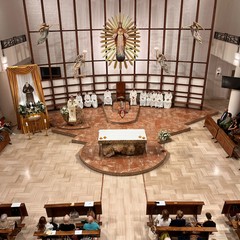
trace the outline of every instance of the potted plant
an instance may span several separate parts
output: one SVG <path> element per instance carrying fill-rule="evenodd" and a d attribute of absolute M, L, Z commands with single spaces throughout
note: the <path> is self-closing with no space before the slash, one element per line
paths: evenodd
<path fill-rule="evenodd" d="M 160 130 L 158 133 L 158 142 L 163 144 L 167 142 L 171 141 L 171 136 L 170 132 L 169 132 L 166 130 Z"/>

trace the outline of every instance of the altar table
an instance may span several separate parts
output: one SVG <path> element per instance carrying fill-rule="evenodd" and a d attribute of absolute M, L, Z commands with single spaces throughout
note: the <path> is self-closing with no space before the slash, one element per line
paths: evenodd
<path fill-rule="evenodd" d="M 99 152 L 101 156 L 104 155 L 102 156 L 110 157 L 116 154 L 130 155 L 138 155 L 143 154 L 146 150 L 147 137 L 144 129 L 104 129 L 99 131 L 98 141 L 99 145 Z"/>

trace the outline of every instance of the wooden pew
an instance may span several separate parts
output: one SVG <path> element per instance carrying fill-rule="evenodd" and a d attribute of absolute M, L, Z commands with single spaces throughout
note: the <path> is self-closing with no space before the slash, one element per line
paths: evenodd
<path fill-rule="evenodd" d="M 182 210 L 185 216 L 186 215 L 193 215 L 196 219 L 197 221 L 197 215 L 200 215 L 203 207 L 204 203 L 203 201 L 165 201 L 165 205 L 157 206 L 157 202 L 155 201 L 148 201 L 147 204 L 146 214 L 149 215 L 149 220 L 152 225 L 153 221 L 153 215 L 161 214 L 163 209 L 167 209 L 170 215 L 174 214 L 175 216 L 177 211 L 178 210 Z"/>
<path fill-rule="evenodd" d="M 25 203 L 21 203 L 19 207 L 12 207 L 12 203 L 9 203 L 5 204 L 0 204 L 0 215 L 5 213 L 9 216 L 7 217 L 20 217 L 20 222 L 21 224 L 23 220 L 27 215 L 28 217 L 28 214 Z"/>
<path fill-rule="evenodd" d="M 240 213 L 240 200 L 226 200 L 224 203 L 223 208 L 221 213 L 225 215 L 230 221 L 231 217 L 232 217 L 236 215 L 236 213 Z"/>
<path fill-rule="evenodd" d="M 68 214 L 73 211 L 77 211 L 79 214 L 81 216 L 87 215 L 87 213 L 89 210 L 93 210 L 96 215 L 96 220 L 99 221 L 100 221 L 100 216 L 102 213 L 102 207 L 101 202 L 94 202 L 94 206 L 90 207 L 85 207 L 84 204 L 86 203 L 82 202 L 79 202 L 81 203 L 70 203 L 52 204 L 45 204 L 44 207 L 46 210 L 47 216 L 52 218 L 52 222 L 55 217 L 62 217 Z"/>
<path fill-rule="evenodd" d="M 224 203 L 223 208 L 221 213 L 225 215 L 228 219 L 229 221 L 229 225 L 232 226 L 233 226 L 232 221 L 232 217 L 233 217 L 238 213 L 240 213 L 240 200 L 226 200 Z M 238 227 L 239 228 L 235 229 L 236 232 L 240 240 L 240 228 Z"/>
<path fill-rule="evenodd" d="M 223 131 L 225 130 L 219 129 L 217 134 L 216 139 L 228 155 L 227 157 L 231 157 L 235 155 L 234 152 L 235 149 L 237 145 L 233 142 L 233 140 Z"/>
<path fill-rule="evenodd" d="M 5 237 L 6 239 L 11 240 L 14 238 L 11 236 L 13 231 L 13 229 L 0 229 L 0 235 Z"/>
<path fill-rule="evenodd" d="M 171 238 L 172 237 L 177 237 L 179 234 L 179 232 L 193 234 L 199 235 L 197 234 L 201 233 L 206 233 L 208 234 L 206 239 L 208 239 L 210 233 L 214 232 L 218 232 L 217 231 L 216 227 L 171 227 L 173 226 L 166 227 L 160 226 L 162 227 L 157 226 L 159 227 L 156 227 L 156 232 L 159 236 L 161 233 L 168 232 Z"/>
<path fill-rule="evenodd" d="M 228 155 L 227 157 L 232 157 L 236 155 L 235 152 L 236 145 L 230 137 L 225 133 L 223 129 L 220 128 L 210 115 L 207 115 L 205 119 L 204 126 L 208 128 L 209 131 L 212 135 L 225 151 Z"/>
<path fill-rule="evenodd" d="M 215 138 L 216 138 L 218 131 L 220 128 L 210 115 L 207 115 L 205 119 L 204 126 L 204 127 L 208 127 L 207 128 L 212 135 L 214 139 Z"/>
<path fill-rule="evenodd" d="M 74 230 L 72 231 L 63 231 L 57 230 L 59 231 L 53 232 L 49 231 L 50 234 L 48 234 L 43 231 L 38 231 L 34 232 L 33 236 L 35 236 L 42 239 L 47 237 L 49 239 L 53 238 L 54 240 L 57 237 L 61 238 L 59 237 L 74 236 L 87 236 L 99 238 L 100 236 L 101 230 L 81 230 L 81 234 L 77 234 Z"/>

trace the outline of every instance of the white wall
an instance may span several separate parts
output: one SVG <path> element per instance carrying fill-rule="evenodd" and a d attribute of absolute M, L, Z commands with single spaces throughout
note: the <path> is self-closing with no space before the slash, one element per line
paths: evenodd
<path fill-rule="evenodd" d="M 4 40 L 12 37 L 21 35 L 26 34 L 26 27 L 23 8 L 23 4 L 21 0 L 0 0 L 0 40 Z M 15 111 L 13 105 L 11 93 L 9 84 L 6 72 L 0 72 L 0 110 L 5 117 L 14 124 L 16 124 L 16 116 Z M 5 55 L 7 56 L 9 60 L 8 64 L 11 65 L 17 64 L 18 62 L 22 62 L 29 58 L 29 51 L 26 43 L 23 43 L 4 50 Z M 2 51 L 0 51 L 0 56 L 2 56 Z"/>
<path fill-rule="evenodd" d="M 26 27 L 24 15 L 23 6 L 22 0 L 0 0 L 0 40 L 11 38 L 11 37 L 21 35 L 26 33 Z"/>
<path fill-rule="evenodd" d="M 225 75 L 230 76 L 232 71 L 236 67 L 232 64 L 234 59 L 234 53 L 237 52 L 237 45 L 214 39 L 212 42 L 210 63 L 208 71 L 207 83 L 206 84 L 205 99 L 229 99 L 229 90 L 221 88 L 221 78 L 216 77 L 216 69 L 221 66 L 222 70 L 222 74 Z M 231 34 L 232 35 L 240 36 L 240 23 L 239 19 L 240 1 L 238 0 L 218 0 L 217 7 L 214 30 L 218 32 Z"/>
<path fill-rule="evenodd" d="M 240 36 L 240 23 L 239 19 L 240 1 L 238 0 L 218 0 L 217 7 L 217 11 L 215 25 L 215 31 Z"/>

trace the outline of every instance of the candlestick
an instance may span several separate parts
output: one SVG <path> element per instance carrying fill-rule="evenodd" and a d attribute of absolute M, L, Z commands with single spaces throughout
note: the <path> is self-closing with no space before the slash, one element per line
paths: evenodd
<path fill-rule="evenodd" d="M 29 128 L 28 122 L 25 123 L 28 136 L 29 141 L 31 138 Z"/>
<path fill-rule="evenodd" d="M 48 132 L 47 121 L 48 120 L 44 119 L 45 130 L 46 130 L 45 136 L 48 136 Z"/>

